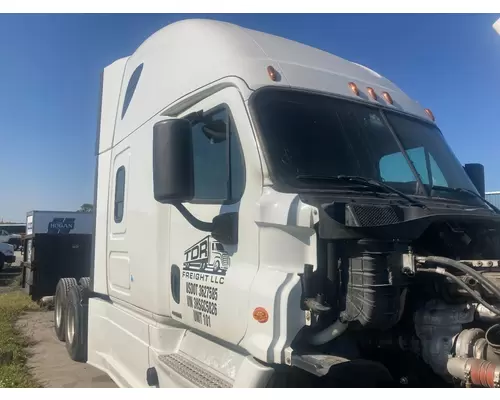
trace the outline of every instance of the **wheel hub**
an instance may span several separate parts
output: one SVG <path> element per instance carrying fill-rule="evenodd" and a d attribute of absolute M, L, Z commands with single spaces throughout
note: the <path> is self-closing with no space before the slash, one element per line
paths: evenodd
<path fill-rule="evenodd" d="M 61 326 L 62 312 L 62 305 L 60 301 L 57 301 L 56 306 L 56 313 L 55 317 L 56 321 L 56 326 L 59 327 Z"/>
<path fill-rule="evenodd" d="M 69 343 L 72 343 L 74 338 L 75 328 L 75 318 L 74 313 L 70 312 L 66 315 L 68 315 L 68 319 L 66 322 L 66 336 Z"/>

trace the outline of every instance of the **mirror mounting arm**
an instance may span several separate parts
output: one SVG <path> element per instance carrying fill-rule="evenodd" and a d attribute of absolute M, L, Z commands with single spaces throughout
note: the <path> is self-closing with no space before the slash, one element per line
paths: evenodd
<path fill-rule="evenodd" d="M 181 202 L 172 204 L 190 224 L 195 228 L 201 231 L 208 232 L 212 232 L 214 223 L 210 222 L 210 223 L 202 221 L 196 218 Z"/>

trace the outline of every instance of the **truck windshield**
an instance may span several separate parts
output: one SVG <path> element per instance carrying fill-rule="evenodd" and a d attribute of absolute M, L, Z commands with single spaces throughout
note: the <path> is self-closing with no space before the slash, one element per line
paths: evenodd
<path fill-rule="evenodd" d="M 479 204 L 478 200 L 446 188 L 463 188 L 477 192 L 461 165 L 447 145 L 439 129 L 434 125 L 404 115 L 349 101 L 321 95 L 289 90 L 267 89 L 255 95 L 253 102 L 253 110 L 274 179 L 295 189 L 335 189 L 343 185 L 342 180 L 325 179 L 341 175 L 364 177 L 382 182 L 406 194 L 412 195 L 419 194 L 419 187 L 432 196 L 458 199 Z"/>

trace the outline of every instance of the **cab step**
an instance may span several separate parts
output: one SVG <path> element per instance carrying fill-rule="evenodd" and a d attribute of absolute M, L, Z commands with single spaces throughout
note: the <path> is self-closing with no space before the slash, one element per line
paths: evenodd
<path fill-rule="evenodd" d="M 197 362 L 188 356 L 180 353 L 173 353 L 175 354 L 159 355 L 160 362 L 196 386 L 203 388 L 229 388 L 233 387 L 233 384 L 227 380 L 222 378 L 210 367 L 201 365 Z"/>

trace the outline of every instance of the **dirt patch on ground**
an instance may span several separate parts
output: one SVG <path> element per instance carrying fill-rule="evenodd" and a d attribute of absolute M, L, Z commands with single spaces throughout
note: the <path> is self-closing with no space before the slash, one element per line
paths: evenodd
<path fill-rule="evenodd" d="M 35 344 L 30 349 L 30 354 L 28 365 L 31 369 L 33 375 L 43 386 L 53 388 L 117 388 L 116 384 L 104 373 L 87 364 L 75 362 L 70 359 L 66 351 L 64 343 L 59 341 L 55 335 L 54 326 L 53 312 L 45 311 L 39 311 L 26 313 L 18 322 L 18 328 L 22 330 Z"/>
<path fill-rule="evenodd" d="M 22 315 L 16 324 L 16 328 L 26 336 L 30 345 L 28 349 L 28 358 L 27 365 L 36 381 L 45 387 L 54 388 L 116 388 L 116 384 L 104 373 L 87 364 L 74 362 L 69 357 L 66 351 L 65 344 L 57 339 L 54 330 L 54 313 L 50 311 L 31 311 Z M 20 263 L 22 257 L 20 253 L 16 253 L 16 262 L 10 266 L 6 266 L 0 273 L 0 294 L 20 290 L 17 281 L 21 272 Z"/>

